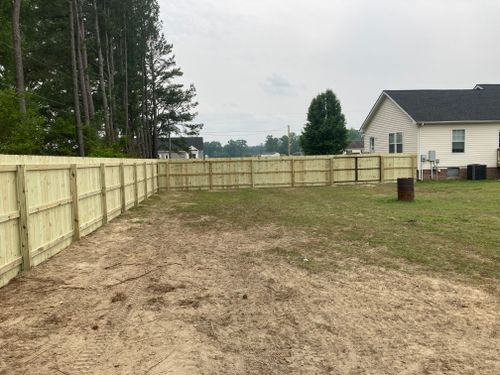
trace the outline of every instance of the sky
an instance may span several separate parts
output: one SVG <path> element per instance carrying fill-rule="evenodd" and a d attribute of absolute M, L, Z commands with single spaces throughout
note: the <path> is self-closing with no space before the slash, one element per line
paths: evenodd
<path fill-rule="evenodd" d="M 308 106 L 317 94 L 331 88 L 340 100 L 349 128 L 359 129 L 383 89 L 456 88 L 471 88 L 477 83 L 500 83 L 500 0 L 160 0 L 162 18 L 167 39 L 173 44 L 177 62 L 184 72 L 183 83 L 194 83 L 198 91 L 198 122 L 205 123 L 201 135 L 208 141 L 217 140 L 224 144 L 230 139 L 246 139 L 251 146 L 262 143 L 267 135 L 280 136 L 286 133 L 288 124 L 293 132 L 300 134 L 306 121 Z"/>

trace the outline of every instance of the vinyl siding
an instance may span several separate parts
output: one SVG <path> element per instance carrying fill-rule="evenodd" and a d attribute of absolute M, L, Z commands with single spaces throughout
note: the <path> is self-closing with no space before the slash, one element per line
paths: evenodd
<path fill-rule="evenodd" d="M 409 117 L 391 100 L 384 96 L 378 108 L 370 121 L 365 128 L 364 134 L 365 152 L 370 152 L 370 137 L 375 137 L 375 153 L 389 153 L 389 134 L 403 132 L 403 153 L 417 153 L 417 127 Z"/>
<path fill-rule="evenodd" d="M 489 167 L 497 167 L 497 150 L 499 147 L 499 141 L 500 123 L 498 124 L 458 124 L 452 125 L 432 124 L 424 125 L 421 129 L 420 135 L 421 139 L 422 154 L 427 155 L 429 150 L 436 150 L 436 158 L 440 160 L 439 168 L 458 167 L 465 167 L 469 164 L 485 164 Z M 465 153 L 452 153 L 452 129 L 465 129 Z M 429 164 L 425 163 L 424 168 L 429 169 Z"/>

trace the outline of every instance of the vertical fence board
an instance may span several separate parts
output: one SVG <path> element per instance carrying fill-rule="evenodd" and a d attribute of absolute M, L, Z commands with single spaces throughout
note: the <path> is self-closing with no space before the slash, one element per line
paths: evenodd
<path fill-rule="evenodd" d="M 28 217 L 29 218 L 27 198 L 26 187 L 26 167 L 20 164 L 17 168 L 17 192 L 18 196 L 19 218 L 19 228 L 21 244 L 22 269 L 26 271 L 30 269 L 32 265 L 30 240 L 29 237 Z"/>

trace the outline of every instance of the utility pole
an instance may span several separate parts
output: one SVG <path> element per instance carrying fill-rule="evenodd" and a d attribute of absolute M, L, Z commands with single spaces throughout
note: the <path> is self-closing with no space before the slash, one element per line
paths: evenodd
<path fill-rule="evenodd" d="M 288 156 L 292 155 L 291 154 L 291 138 L 290 125 L 288 125 Z"/>

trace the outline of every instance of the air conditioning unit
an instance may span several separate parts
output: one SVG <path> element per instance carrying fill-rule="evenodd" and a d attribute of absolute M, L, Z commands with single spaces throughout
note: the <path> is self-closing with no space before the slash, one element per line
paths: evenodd
<path fill-rule="evenodd" d="M 487 166 L 485 165 L 476 164 L 472 164 L 467 166 L 467 179 L 470 180 L 486 180 L 487 176 Z"/>

